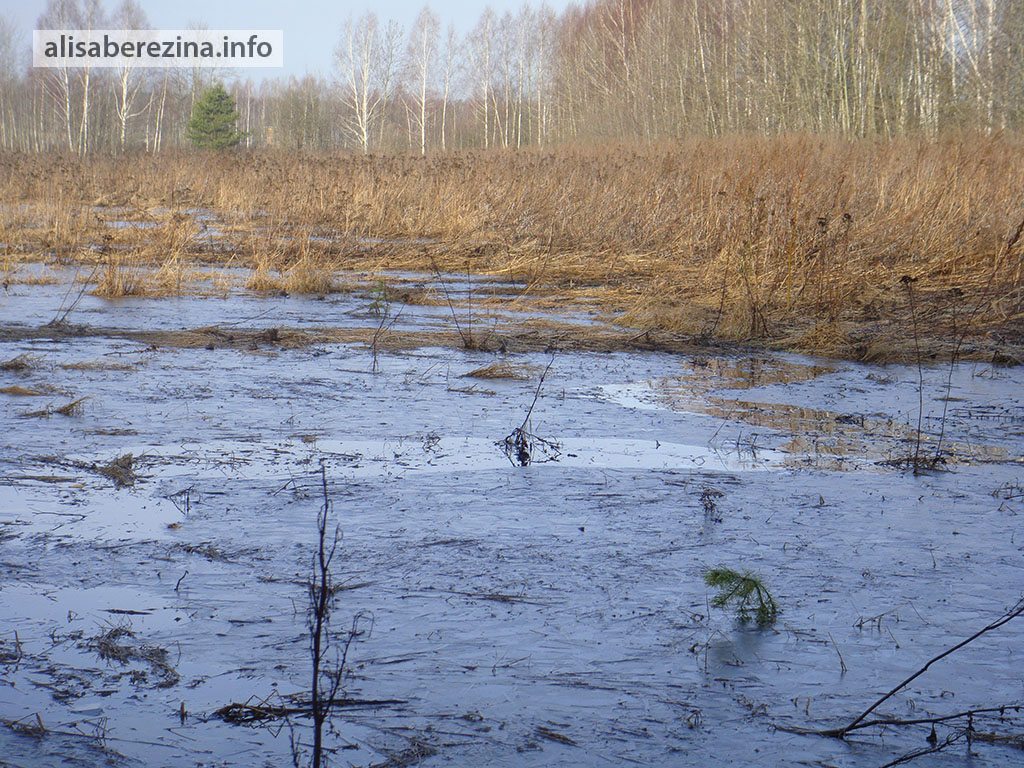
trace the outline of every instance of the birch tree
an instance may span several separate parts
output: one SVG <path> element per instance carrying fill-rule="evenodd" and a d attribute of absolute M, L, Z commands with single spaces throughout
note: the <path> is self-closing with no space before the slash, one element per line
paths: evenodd
<path fill-rule="evenodd" d="M 119 146 L 121 151 L 125 151 L 128 125 L 130 119 L 141 114 L 145 110 L 134 111 L 135 100 L 144 81 L 134 64 L 127 63 L 114 70 L 114 97 L 115 113 L 119 128 Z M 115 28 L 136 30 L 149 28 L 148 19 L 140 5 L 133 0 L 123 0 L 114 13 L 112 20 Z"/>
<path fill-rule="evenodd" d="M 407 52 L 407 57 L 415 77 L 415 88 L 416 124 L 419 130 L 419 147 L 421 156 L 426 153 L 428 88 L 434 73 L 436 53 L 440 24 L 438 17 L 427 7 L 423 7 L 412 27 Z"/>
<path fill-rule="evenodd" d="M 13 23 L 4 14 L 0 14 L 0 149 L 13 150 L 16 142 L 17 118 L 15 111 L 16 102 L 14 94 L 18 78 L 17 65 L 20 36 Z"/>
<path fill-rule="evenodd" d="M 336 51 L 336 61 L 342 92 L 342 98 L 347 110 L 344 130 L 362 151 L 368 154 L 374 127 L 379 126 L 378 138 L 383 135 L 383 119 L 393 85 L 401 29 L 393 22 L 388 24 L 384 32 L 380 31 L 376 15 L 369 11 L 357 19 L 349 18 L 343 28 L 340 41 Z"/>
<path fill-rule="evenodd" d="M 493 72 L 493 32 L 495 24 L 495 17 L 493 12 L 488 6 L 483 12 L 479 21 L 470 35 L 467 46 L 467 51 L 475 83 L 479 90 L 478 102 L 481 110 L 482 143 L 485 149 L 490 146 L 490 118 L 491 80 Z"/>
<path fill-rule="evenodd" d="M 454 23 L 449 23 L 445 38 L 445 47 L 443 71 L 443 83 L 440 122 L 440 140 L 442 152 L 447 150 L 447 114 L 456 68 L 456 61 L 459 45 L 459 39 Z"/>
<path fill-rule="evenodd" d="M 44 69 L 44 79 L 47 91 L 62 115 L 67 148 L 68 152 L 74 152 L 75 146 L 72 134 L 72 69 L 66 66 Z M 78 27 L 82 15 L 78 0 L 50 0 L 37 22 L 37 29 L 73 29 Z"/>

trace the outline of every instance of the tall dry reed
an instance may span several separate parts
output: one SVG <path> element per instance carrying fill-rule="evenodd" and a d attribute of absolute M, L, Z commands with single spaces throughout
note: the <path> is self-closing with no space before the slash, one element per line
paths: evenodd
<path fill-rule="evenodd" d="M 314 279 L 315 267 L 363 266 L 486 271 L 576 294 L 599 292 L 604 307 L 635 326 L 734 338 L 760 337 L 793 346 L 878 358 L 907 315 L 899 278 L 914 278 L 922 320 L 938 331 L 966 307 L 984 306 L 972 315 L 977 333 L 1009 333 L 1022 325 L 1021 286 L 1022 244 L 1005 247 L 1024 214 L 1024 139 L 1016 136 L 954 136 L 939 140 L 852 140 L 798 135 L 769 138 L 740 136 L 645 145 L 608 145 L 523 151 L 472 152 L 430 157 L 235 153 L 87 158 L 6 155 L 0 158 L 0 194 L 7 204 L 1 224 L 6 237 L 28 252 L 75 253 L 88 243 L 137 246 L 146 229 L 98 230 L 91 219 L 112 214 L 162 220 L 164 250 L 211 261 L 237 257 L 286 272 L 320 288 L 330 283 Z M 223 231 L 217 243 L 196 236 L 196 209 L 210 211 Z M 46 216 L 26 216 L 23 211 L 50 205 Z M 159 262 L 160 248 L 145 251 Z"/>

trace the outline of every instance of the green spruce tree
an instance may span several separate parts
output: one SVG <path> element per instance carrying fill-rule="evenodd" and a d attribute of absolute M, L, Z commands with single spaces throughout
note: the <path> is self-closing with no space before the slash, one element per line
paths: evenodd
<path fill-rule="evenodd" d="M 245 134 L 237 130 L 236 126 L 239 116 L 232 98 L 219 82 L 204 91 L 193 107 L 191 118 L 186 128 L 187 136 L 197 149 L 223 149 L 236 146 Z"/>

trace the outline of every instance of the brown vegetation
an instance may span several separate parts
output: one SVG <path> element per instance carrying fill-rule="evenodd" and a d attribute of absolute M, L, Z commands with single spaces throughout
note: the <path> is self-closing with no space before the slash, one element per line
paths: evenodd
<path fill-rule="evenodd" d="M 537 375 L 539 371 L 536 367 L 509 363 L 495 363 L 490 365 L 478 368 L 464 374 L 463 377 L 490 379 L 504 379 L 529 380 Z"/>
<path fill-rule="evenodd" d="M 10 385 L 12 386 L 0 387 L 0 394 L 17 397 L 26 397 L 41 396 L 45 394 L 34 389 L 23 387 L 19 385 Z"/>
<path fill-rule="evenodd" d="M 48 406 L 44 409 L 36 410 L 19 414 L 22 418 L 37 418 L 39 417 L 48 418 L 53 415 L 58 415 L 72 417 L 76 417 L 81 416 L 84 412 L 84 403 L 89 397 L 83 397 L 75 399 L 60 407 L 54 407 Z"/>
<path fill-rule="evenodd" d="M 918 322 L 926 335 L 951 342 L 967 332 L 963 351 L 1010 349 L 1024 341 L 1024 248 L 1019 227 L 1024 216 L 1024 141 L 1015 136 L 968 136 L 930 140 L 847 140 L 805 136 L 698 139 L 661 144 L 458 154 L 432 157 L 272 154 L 98 158 L 6 155 L 0 163 L 7 259 L 44 253 L 52 260 L 102 262 L 100 295 L 133 293 L 133 270 L 140 264 L 180 276 L 185 266 L 212 262 L 253 264 L 250 289 L 321 293 L 334 289 L 337 269 L 409 269 L 485 273 L 525 283 L 522 300 L 559 298 L 594 308 L 641 331 L 660 330 L 703 338 L 743 340 L 880 361 L 897 357 L 910 327 L 903 277 L 913 280 Z M 135 226 L 109 226 L 111 220 L 135 222 Z"/>

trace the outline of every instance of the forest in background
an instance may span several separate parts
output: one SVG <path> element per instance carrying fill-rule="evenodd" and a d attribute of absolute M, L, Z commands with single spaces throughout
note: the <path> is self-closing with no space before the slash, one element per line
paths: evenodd
<path fill-rule="evenodd" d="M 931 137 L 950 131 L 994 132 L 1019 129 L 1024 115 L 1024 0 L 592 0 L 558 14 L 543 6 L 500 15 L 485 7 L 473 28 L 463 36 L 426 7 L 409 27 L 368 14 L 339 20 L 333 70 L 317 76 L 252 82 L 215 69 L 32 69 L 25 37 L 0 13 L 0 148 L 16 151 L 114 152 L 132 150 L 155 152 L 187 145 L 185 127 L 199 92 L 222 79 L 236 100 L 246 147 L 305 151 L 347 149 L 364 152 L 427 152 L 494 147 L 512 148 L 607 140 L 646 140 L 728 134 L 829 133 L 850 137 L 920 135 Z M 99 0 L 50 0 L 37 28 L 148 28 L 144 4 L 127 0 L 110 9 Z"/>

